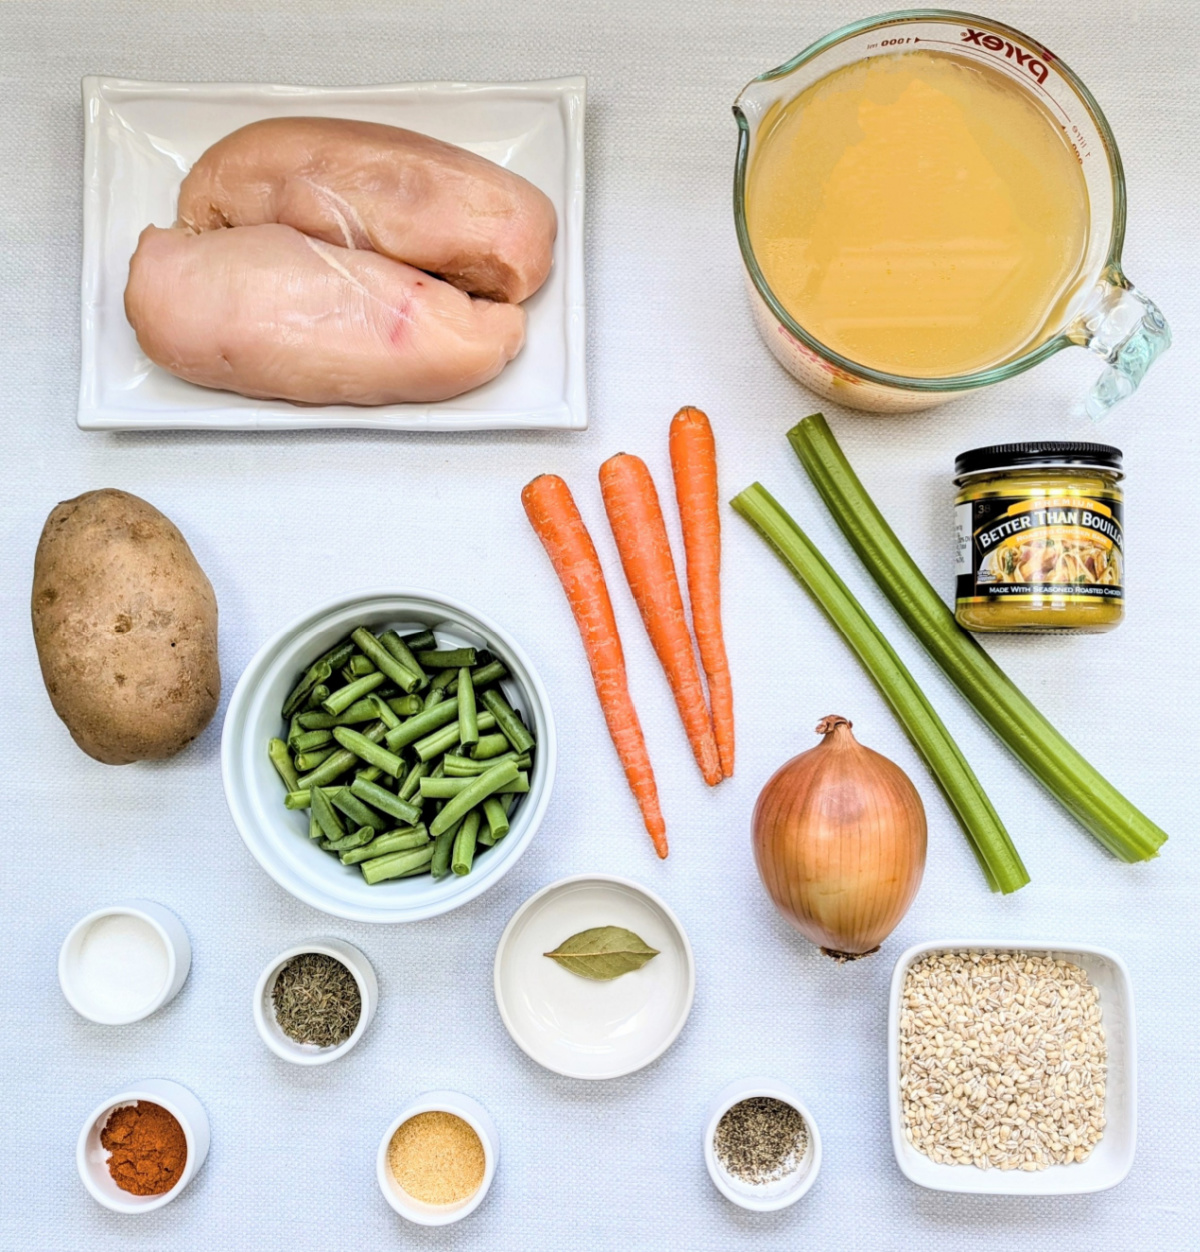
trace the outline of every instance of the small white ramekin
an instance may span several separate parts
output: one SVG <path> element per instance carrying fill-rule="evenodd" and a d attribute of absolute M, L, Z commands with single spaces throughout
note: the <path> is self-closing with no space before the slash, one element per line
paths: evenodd
<path fill-rule="evenodd" d="M 289 1062 L 309 1066 L 326 1064 L 343 1056 L 356 1045 L 365 1033 L 375 1013 L 378 1001 L 378 982 L 372 966 L 360 950 L 343 940 L 331 937 L 321 937 L 299 944 L 279 954 L 268 963 L 258 979 L 253 996 L 253 1013 L 256 1026 L 263 1040 L 276 1055 Z M 361 997 L 361 1014 L 353 1033 L 340 1045 L 324 1048 L 311 1044 L 300 1044 L 288 1037 L 279 1026 L 274 1012 L 273 993 L 276 979 L 283 966 L 296 957 L 308 953 L 319 953 L 340 961 L 353 975 Z"/>
<path fill-rule="evenodd" d="M 184 1086 L 166 1079 L 149 1079 L 121 1092 L 98 1105 L 85 1120 L 78 1139 L 76 1156 L 78 1171 L 86 1189 L 97 1202 L 115 1212 L 135 1214 L 156 1210 L 176 1199 L 186 1188 L 204 1163 L 209 1150 L 210 1130 L 207 1114 L 198 1099 Z M 136 1196 L 119 1188 L 110 1175 L 107 1162 L 110 1153 L 100 1144 L 100 1135 L 113 1110 L 140 1101 L 152 1102 L 164 1108 L 178 1120 L 186 1138 L 187 1158 L 181 1178 L 171 1190 L 157 1196 Z"/>
<path fill-rule="evenodd" d="M 190 968 L 191 950 L 189 938 L 181 920 L 165 906 L 145 899 L 136 899 L 94 910 L 76 923 L 67 934 L 59 953 L 58 974 L 61 989 L 68 1002 L 81 1016 L 99 1024 L 122 1025 L 143 1019 L 156 1011 L 176 996 L 186 980 Z M 87 932 L 94 923 L 106 916 L 134 916 L 152 926 L 165 947 L 168 967 L 163 986 L 154 998 L 130 1013 L 122 1015 L 103 1014 L 89 1003 L 79 983 L 79 962 L 82 945 Z"/>
<path fill-rule="evenodd" d="M 499 1152 L 499 1138 L 497 1129 L 489 1114 L 477 1101 L 463 1094 L 446 1090 L 428 1091 L 414 1099 L 390 1125 L 381 1140 L 377 1157 L 377 1179 L 384 1196 L 394 1210 L 409 1221 L 426 1226 L 443 1226 L 459 1221 L 474 1211 L 482 1202 L 490 1187 L 497 1167 Z M 485 1156 L 484 1176 L 477 1190 L 467 1199 L 452 1205 L 432 1205 L 418 1200 L 404 1192 L 393 1176 L 388 1159 L 391 1140 L 400 1126 L 418 1114 L 439 1111 L 455 1115 L 471 1126 L 479 1137 Z"/>
<path fill-rule="evenodd" d="M 783 1209 L 798 1201 L 813 1185 L 820 1169 L 822 1157 L 821 1140 L 815 1120 L 792 1088 L 775 1080 L 766 1078 L 750 1078 L 731 1083 L 716 1098 L 705 1129 L 703 1149 L 707 1169 L 716 1188 L 731 1202 L 749 1211 L 768 1212 Z M 720 1120 L 729 1109 L 745 1100 L 758 1097 L 773 1098 L 788 1104 L 801 1114 L 808 1129 L 808 1147 L 797 1169 L 782 1179 L 764 1184 L 751 1184 L 736 1178 L 725 1169 L 717 1156 L 714 1145 L 715 1136 Z"/>

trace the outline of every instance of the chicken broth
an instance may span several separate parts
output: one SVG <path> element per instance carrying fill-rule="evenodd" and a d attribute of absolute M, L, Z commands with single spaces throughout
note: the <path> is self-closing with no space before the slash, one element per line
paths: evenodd
<path fill-rule="evenodd" d="M 952 377 L 992 367 L 1025 353 L 1057 332 L 1080 282 L 1089 228 L 1089 198 L 1079 161 L 1060 126 L 1032 94 L 997 70 L 952 54 L 914 51 L 862 60 L 830 73 L 767 115 L 748 171 L 745 214 L 755 257 L 770 288 L 795 321 L 822 344 L 859 365 L 912 378 Z"/>

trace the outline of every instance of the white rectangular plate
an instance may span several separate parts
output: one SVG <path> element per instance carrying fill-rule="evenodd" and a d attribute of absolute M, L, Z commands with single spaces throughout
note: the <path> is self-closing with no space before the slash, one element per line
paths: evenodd
<path fill-rule="evenodd" d="M 900 1170 L 914 1183 L 935 1190 L 978 1194 L 1047 1195 L 1083 1194 L 1107 1189 L 1123 1181 L 1131 1169 L 1135 1153 L 1137 1120 L 1136 1033 L 1131 982 L 1128 969 L 1116 952 L 1085 944 L 1030 941 L 972 942 L 928 942 L 911 947 L 900 956 L 894 969 L 889 1000 L 888 1045 L 889 1114 L 893 1147 Z M 905 977 L 911 965 L 933 951 L 1024 951 L 1069 961 L 1081 967 L 1100 994 L 1101 1015 L 1108 1051 L 1104 1136 L 1085 1162 L 1050 1166 L 1042 1171 L 979 1169 L 971 1165 L 942 1165 L 916 1150 L 905 1138 L 900 1080 L 900 1025 Z"/>
<path fill-rule="evenodd" d="M 155 83 L 94 76 L 84 78 L 85 140 L 81 379 L 78 424 L 82 429 L 271 429 L 362 428 L 406 430 L 458 430 L 514 428 L 581 429 L 586 427 L 583 246 L 584 169 L 583 128 L 586 81 L 583 77 L 509 84 L 424 83 L 333 89 L 254 84 Z M 145 225 L 171 226 L 182 176 L 211 144 L 239 127 L 272 116 L 316 116 L 362 119 L 413 129 L 469 149 L 525 177 L 551 197 L 559 218 L 553 270 L 545 285 L 524 304 L 529 318 L 524 350 L 495 380 L 465 395 L 437 403 L 382 406 L 296 406 L 284 401 L 261 401 L 191 385 L 152 364 L 140 350 L 123 311 L 129 260 Z"/>

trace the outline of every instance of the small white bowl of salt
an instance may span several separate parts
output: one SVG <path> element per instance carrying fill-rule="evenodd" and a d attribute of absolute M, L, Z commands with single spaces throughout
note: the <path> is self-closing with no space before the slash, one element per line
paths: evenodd
<path fill-rule="evenodd" d="M 190 941 L 182 923 L 172 911 L 153 901 L 138 899 L 98 909 L 82 918 L 66 936 L 59 954 L 58 971 L 60 985 L 67 1002 L 82 1016 L 101 1025 L 122 1025 L 141 1020 L 159 1009 L 176 995 L 188 976 L 191 957 Z"/>

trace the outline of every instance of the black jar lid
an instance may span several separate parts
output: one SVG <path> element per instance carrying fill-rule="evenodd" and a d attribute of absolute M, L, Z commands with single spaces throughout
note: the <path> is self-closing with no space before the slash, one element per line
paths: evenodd
<path fill-rule="evenodd" d="M 1122 451 L 1114 447 L 1090 442 L 1044 441 L 1031 441 L 1018 443 L 995 445 L 969 450 L 959 455 L 955 462 L 955 475 L 962 476 L 988 471 L 1047 466 L 1088 467 L 1120 472 L 1122 468 Z"/>

